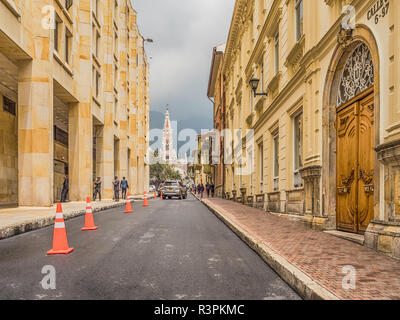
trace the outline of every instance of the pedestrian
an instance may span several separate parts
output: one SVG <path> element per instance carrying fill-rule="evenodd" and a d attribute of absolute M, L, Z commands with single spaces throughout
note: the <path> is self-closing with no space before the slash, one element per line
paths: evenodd
<path fill-rule="evenodd" d="M 120 181 L 119 181 L 117 176 L 115 176 L 114 179 L 113 183 L 114 195 L 114 200 L 117 202 L 119 202 L 119 195 Z"/>
<path fill-rule="evenodd" d="M 205 189 L 203 184 L 201 184 L 200 189 L 200 198 L 203 199 L 204 189 Z"/>
<path fill-rule="evenodd" d="M 207 181 L 206 188 L 207 196 L 209 199 L 210 193 L 210 185 Z"/>
<path fill-rule="evenodd" d="M 69 188 L 69 182 L 68 175 L 65 175 L 62 189 L 61 196 L 61 203 L 66 202 L 68 198 Z"/>
<path fill-rule="evenodd" d="M 215 186 L 213 182 L 210 187 L 212 197 L 214 198 L 215 194 Z"/>
<path fill-rule="evenodd" d="M 126 199 L 127 191 L 127 190 L 129 187 L 128 182 L 124 176 L 123 179 L 122 179 L 120 184 L 122 191 L 122 199 Z"/>
<path fill-rule="evenodd" d="M 197 187 L 197 194 L 200 195 L 200 191 L 201 187 L 200 182 Z"/>
<path fill-rule="evenodd" d="M 102 185 L 101 178 L 99 177 L 97 177 L 97 179 L 94 184 L 94 190 L 93 201 L 96 201 L 97 195 L 99 196 L 99 200 L 101 203 L 101 183 Z"/>

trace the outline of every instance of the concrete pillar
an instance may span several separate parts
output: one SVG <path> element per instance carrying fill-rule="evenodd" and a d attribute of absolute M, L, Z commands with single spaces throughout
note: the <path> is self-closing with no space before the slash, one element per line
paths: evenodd
<path fill-rule="evenodd" d="M 22 62 L 19 67 L 18 92 L 18 155 L 19 205 L 24 206 L 51 206 L 53 203 L 53 88 L 49 64 L 49 56 L 45 49 L 49 47 L 49 38 L 44 37 L 35 39 L 36 45 L 44 51 L 40 58 L 32 61 Z"/>
<path fill-rule="evenodd" d="M 92 187 L 93 181 L 92 177 L 93 173 L 92 169 L 93 155 L 93 128 L 91 111 L 91 107 L 90 103 L 76 103 L 70 104 L 69 113 L 69 169 L 70 191 L 70 201 L 84 201 L 87 197 L 92 195 Z"/>
<path fill-rule="evenodd" d="M 112 130 L 107 129 L 107 124 L 105 124 L 103 138 L 103 142 L 101 150 L 102 156 L 101 155 L 102 162 L 99 164 L 102 168 L 102 176 L 104 195 L 103 194 L 104 199 L 113 199 L 113 190 L 112 183 L 114 176 L 114 136 Z"/>

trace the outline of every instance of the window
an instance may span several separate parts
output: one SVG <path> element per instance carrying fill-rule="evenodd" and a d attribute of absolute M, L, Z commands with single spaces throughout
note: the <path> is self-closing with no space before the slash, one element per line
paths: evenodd
<path fill-rule="evenodd" d="M 60 24 L 61 24 L 59 17 L 56 17 L 55 23 L 54 36 L 54 48 L 58 53 L 59 47 Z"/>
<path fill-rule="evenodd" d="M 117 57 L 118 55 L 118 37 L 116 32 L 114 32 L 114 53 Z"/>
<path fill-rule="evenodd" d="M 254 103 L 253 99 L 254 95 L 251 87 L 249 85 L 248 89 L 249 87 L 250 101 L 250 113 L 254 112 L 253 111 L 253 103 Z"/>
<path fill-rule="evenodd" d="M 127 56 L 127 79 L 126 79 L 129 85 L 130 79 L 130 67 L 129 56 Z M 129 91 L 129 86 L 127 86 L 127 87 Z"/>
<path fill-rule="evenodd" d="M 299 171 L 302 167 L 303 166 L 302 161 L 302 144 L 303 146 L 302 140 L 303 126 L 302 113 L 299 113 L 299 114 L 295 116 L 293 120 L 294 120 L 294 187 L 302 187 L 303 183 L 302 182 L 301 176 Z"/>
<path fill-rule="evenodd" d="M 273 138 L 273 185 L 274 191 L 278 191 L 279 189 L 279 137 L 278 133 L 276 133 Z"/>
<path fill-rule="evenodd" d="M 263 154 L 263 143 L 261 143 L 258 145 L 259 163 L 259 179 L 260 187 L 259 192 L 260 194 L 263 193 L 263 180 L 264 176 L 263 159 L 264 155 Z"/>
<path fill-rule="evenodd" d="M 303 34 L 303 0 L 294 0 L 296 1 L 295 8 L 296 30 L 296 42 L 299 41 Z"/>
<path fill-rule="evenodd" d="M 261 86 L 261 92 L 264 92 L 264 62 L 262 61 L 260 66 L 261 70 L 260 69 L 261 78 L 260 76 L 261 80 L 260 82 L 262 83 L 260 84 Z"/>
<path fill-rule="evenodd" d="M 16 103 L 8 98 L 4 96 L 3 97 L 3 110 L 15 116 L 16 114 Z"/>
<path fill-rule="evenodd" d="M 117 119 L 118 103 L 118 101 L 117 97 L 114 97 L 114 120 L 116 123 Z"/>
<path fill-rule="evenodd" d="M 248 155 L 249 156 L 250 168 L 250 182 L 251 194 L 253 194 L 253 170 L 254 166 L 253 159 L 253 153 L 251 150 Z"/>
<path fill-rule="evenodd" d="M 65 0 L 65 6 L 66 10 L 69 10 L 73 3 L 73 0 Z"/>
<path fill-rule="evenodd" d="M 232 168 L 232 190 L 235 190 L 235 171 L 233 165 Z"/>
<path fill-rule="evenodd" d="M 100 89 L 99 87 L 100 85 L 100 75 L 98 70 L 94 67 L 93 68 L 93 72 L 95 91 L 95 97 L 98 98 Z"/>
<path fill-rule="evenodd" d="M 114 5 L 114 18 L 115 22 L 117 21 L 118 17 L 118 2 L 119 1 L 115 0 Z"/>
<path fill-rule="evenodd" d="M 100 53 L 100 35 L 98 31 L 96 29 L 96 42 L 95 47 L 96 53 L 96 57 L 99 57 Z"/>
<path fill-rule="evenodd" d="M 71 61 L 71 56 L 72 38 L 72 34 L 66 27 L 65 44 L 65 61 L 68 63 L 72 62 Z"/>
<path fill-rule="evenodd" d="M 278 30 L 274 38 L 274 71 L 276 75 L 279 71 L 279 32 Z"/>
<path fill-rule="evenodd" d="M 99 9 L 99 1 L 101 0 L 94 0 L 95 4 L 94 2 L 95 14 L 98 19 Z"/>
<path fill-rule="evenodd" d="M 116 89 L 118 82 L 118 68 L 115 64 L 114 66 L 114 86 Z"/>

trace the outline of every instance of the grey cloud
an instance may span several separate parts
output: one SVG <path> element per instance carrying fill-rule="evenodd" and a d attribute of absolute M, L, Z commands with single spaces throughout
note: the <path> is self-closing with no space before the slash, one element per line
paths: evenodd
<path fill-rule="evenodd" d="M 152 38 L 155 42 L 146 44 L 148 56 L 153 58 L 150 61 L 151 92 L 150 90 L 151 111 L 164 111 L 166 103 L 170 104 L 171 116 L 173 120 L 183 120 L 198 117 L 209 116 L 209 126 L 212 127 L 212 103 L 206 98 L 212 48 L 216 45 L 226 42 L 235 0 L 137 0 L 132 3 L 138 14 L 138 22 L 141 32 L 145 38 Z"/>

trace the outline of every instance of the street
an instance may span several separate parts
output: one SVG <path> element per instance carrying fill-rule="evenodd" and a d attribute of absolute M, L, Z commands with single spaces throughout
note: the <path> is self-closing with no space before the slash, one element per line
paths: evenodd
<path fill-rule="evenodd" d="M 0 299 L 156 299 L 188 300 L 227 299 L 231 300 L 248 299 L 301 299 L 298 295 L 254 252 L 204 206 L 190 194 L 187 200 L 149 200 L 150 207 L 144 209 L 140 201 L 133 204 L 134 214 L 124 214 L 124 208 L 111 209 L 94 215 L 95 222 L 99 229 L 92 232 L 81 232 L 84 221 L 84 215 L 66 222 L 69 245 L 75 249 L 71 254 L 64 256 L 46 256 L 46 251 L 52 247 L 53 227 L 49 227 L 0 241 Z M 42 274 L 42 268 L 47 265 L 54 266 L 56 271 L 56 290 L 46 290 L 42 288 L 41 281 L 46 274 Z"/>

